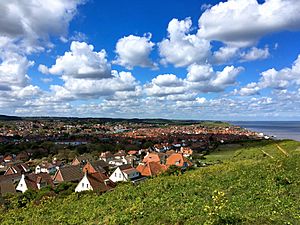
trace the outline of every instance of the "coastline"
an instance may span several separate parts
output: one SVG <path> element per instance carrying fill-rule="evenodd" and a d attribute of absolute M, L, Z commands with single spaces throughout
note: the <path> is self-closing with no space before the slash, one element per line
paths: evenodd
<path fill-rule="evenodd" d="M 300 121 L 230 121 L 231 124 L 236 125 L 255 132 L 263 133 L 266 135 L 276 139 L 292 139 L 290 140 L 300 141 Z"/>

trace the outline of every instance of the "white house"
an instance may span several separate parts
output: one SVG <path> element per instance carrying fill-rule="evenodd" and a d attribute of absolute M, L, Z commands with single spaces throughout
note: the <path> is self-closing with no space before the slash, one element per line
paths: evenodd
<path fill-rule="evenodd" d="M 111 181 L 108 179 L 108 177 L 100 172 L 92 173 L 88 173 L 86 172 L 83 177 L 80 181 L 75 189 L 75 192 L 90 191 L 104 192 L 113 189 L 115 186 L 115 184 Z"/>
<path fill-rule="evenodd" d="M 42 173 L 38 174 L 28 174 L 26 175 L 22 174 L 22 176 L 16 188 L 16 190 L 21 192 L 23 193 L 27 191 L 28 189 L 37 190 L 41 189 L 41 188 L 46 186 L 49 185 L 53 187 L 54 187 L 54 185 L 53 183 L 50 175 L 46 173 Z"/>
<path fill-rule="evenodd" d="M 37 174 L 42 173 L 54 174 L 59 167 L 50 163 L 44 163 L 46 164 L 37 165 L 35 169 L 35 173 Z"/>
<path fill-rule="evenodd" d="M 130 165 L 123 165 L 118 167 L 117 167 L 113 173 L 111 174 L 110 179 L 111 180 L 114 182 L 132 181 L 133 180 L 140 177 L 140 173 L 134 168 Z"/>
<path fill-rule="evenodd" d="M 110 161 L 109 162 L 109 166 L 113 167 L 120 166 L 124 165 L 129 163 L 127 159 L 124 157 L 125 158 L 118 159 L 114 159 Z"/>

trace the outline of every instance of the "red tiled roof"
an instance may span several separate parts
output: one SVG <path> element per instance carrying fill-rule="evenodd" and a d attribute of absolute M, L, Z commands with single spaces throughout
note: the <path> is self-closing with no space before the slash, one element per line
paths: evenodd
<path fill-rule="evenodd" d="M 184 157 L 182 153 L 175 153 L 171 155 L 167 158 L 166 165 L 169 166 L 174 165 L 176 166 L 183 167 L 186 162 L 187 166 L 192 166 L 192 164 L 189 160 Z"/>
<path fill-rule="evenodd" d="M 34 173 L 25 175 L 25 181 L 28 189 L 38 190 L 38 188 L 37 184 L 45 182 L 45 185 L 49 185 L 53 187 L 54 185 L 52 181 L 51 176 L 47 173 L 32 174 Z"/>
<path fill-rule="evenodd" d="M 87 177 L 88 181 L 89 179 L 90 184 L 92 187 L 94 191 L 100 192 L 104 192 L 112 189 L 116 186 L 113 182 L 108 179 L 108 177 L 103 174 L 99 172 L 94 173 L 90 174 L 88 172 Z"/>
<path fill-rule="evenodd" d="M 140 172 L 142 176 L 155 176 L 167 170 L 167 166 L 164 165 L 159 163 L 160 162 L 150 162 L 142 164 L 141 164 L 136 168 L 138 172 Z"/>
<path fill-rule="evenodd" d="M 157 153 L 150 153 L 146 156 L 145 156 L 142 162 L 146 163 L 153 162 L 160 162 L 160 158 Z"/>
<path fill-rule="evenodd" d="M 128 152 L 129 155 L 133 155 L 137 154 L 138 151 L 132 150 Z"/>

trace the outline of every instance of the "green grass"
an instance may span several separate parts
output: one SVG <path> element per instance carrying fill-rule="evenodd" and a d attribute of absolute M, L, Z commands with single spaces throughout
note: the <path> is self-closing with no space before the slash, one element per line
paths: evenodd
<path fill-rule="evenodd" d="M 223 163 L 190 171 L 178 176 L 161 176 L 147 181 L 137 186 L 126 184 L 118 186 L 114 191 L 98 196 L 94 194 L 79 195 L 75 193 L 63 199 L 51 198 L 36 206 L 33 202 L 24 208 L 11 210 L 0 213 L 0 224 L 130 224 L 269 224 L 300 224 L 300 158 L 299 143 L 291 141 L 283 141 L 279 143 L 289 154 L 289 158 L 278 150 L 274 142 L 263 143 L 259 145 L 250 144 L 244 146 L 244 150 L 238 147 L 233 149 L 227 148 L 222 154 L 214 153 L 210 159 L 220 159 Z M 274 158 L 267 157 L 261 150 L 266 152 Z"/>

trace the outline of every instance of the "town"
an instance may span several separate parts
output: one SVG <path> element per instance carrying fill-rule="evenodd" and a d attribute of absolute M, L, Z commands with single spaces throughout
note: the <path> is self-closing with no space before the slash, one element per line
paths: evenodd
<path fill-rule="evenodd" d="M 112 119 L 104 121 L 99 119 L 47 119 L 34 119 L 2 121 L 0 128 L 0 173 L 0 196 L 11 194 L 24 193 L 29 190 L 37 191 L 46 187 L 54 188 L 63 184 L 71 184 L 73 192 L 91 191 L 102 193 L 114 189 L 119 182 L 130 182 L 135 185 L 149 178 L 175 170 L 183 171 L 199 166 L 203 166 L 200 159 L 214 149 L 218 145 L 246 140 L 259 140 L 263 138 L 260 134 L 223 122 L 197 121 L 153 121 L 125 120 L 121 121 Z"/>

